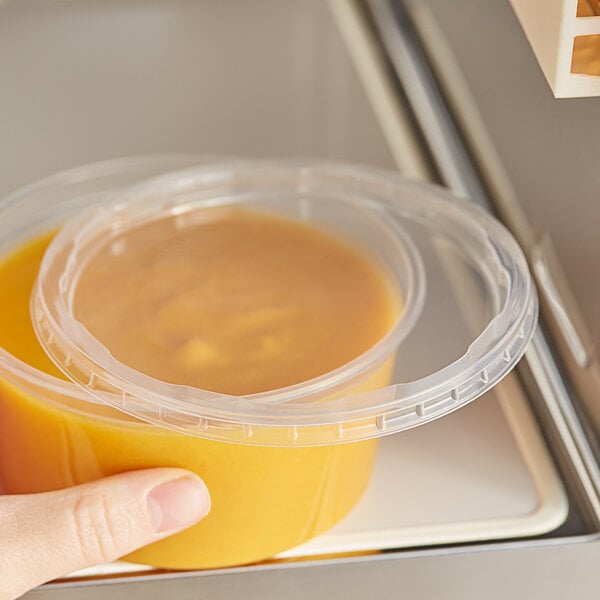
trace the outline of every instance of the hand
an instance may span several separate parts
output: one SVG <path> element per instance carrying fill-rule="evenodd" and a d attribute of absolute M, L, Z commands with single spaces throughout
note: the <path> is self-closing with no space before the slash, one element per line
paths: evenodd
<path fill-rule="evenodd" d="M 196 475 L 180 469 L 161 468 L 130 472 L 68 489 L 40 494 L 0 497 L 0 600 L 12 600 L 41 583 L 82 568 L 114 560 L 138 548 L 188 527 L 203 518 L 210 511 L 210 498 L 205 485 Z"/>

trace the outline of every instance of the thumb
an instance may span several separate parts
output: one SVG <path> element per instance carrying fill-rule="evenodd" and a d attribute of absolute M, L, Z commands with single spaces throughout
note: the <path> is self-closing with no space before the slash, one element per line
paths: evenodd
<path fill-rule="evenodd" d="M 205 484 L 194 474 L 180 469 L 160 468 L 126 473 L 68 489 L 40 494 L 0 497 L 0 600 L 15 598 L 39 584 L 78 569 L 113 560 L 138 548 L 190 526 L 205 516 L 210 508 L 210 499 Z"/>

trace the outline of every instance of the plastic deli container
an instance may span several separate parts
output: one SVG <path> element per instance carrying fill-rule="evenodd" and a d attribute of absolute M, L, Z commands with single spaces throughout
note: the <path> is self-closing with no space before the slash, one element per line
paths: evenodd
<path fill-rule="evenodd" d="M 532 335 L 537 321 L 537 298 L 523 255 L 509 232 L 487 213 L 437 187 L 407 181 L 393 173 L 364 167 L 314 162 L 245 161 L 163 157 L 108 162 L 63 173 L 19 191 L 0 203 L 0 260 L 28 240 L 61 227 L 45 253 L 31 298 L 31 318 L 40 343 L 66 379 L 44 374 L 0 348 L 0 477 L 7 493 L 24 493 L 55 489 L 136 468 L 173 465 L 193 470 L 204 479 L 212 495 L 211 515 L 191 529 L 132 553 L 129 560 L 170 568 L 218 567 L 258 561 L 301 543 L 334 525 L 352 509 L 368 484 L 380 437 L 420 425 L 450 413 L 486 392 L 516 365 Z M 202 221 L 217 210 L 247 211 L 306 223 L 348 243 L 379 264 L 400 297 L 401 308 L 386 334 L 364 352 L 338 368 L 298 384 L 244 396 L 220 393 L 147 376 L 118 358 L 81 321 L 74 299 L 87 269 L 106 248 L 115 259 L 136 252 L 135 233 L 142 226 L 170 219 L 174 231 Z"/>

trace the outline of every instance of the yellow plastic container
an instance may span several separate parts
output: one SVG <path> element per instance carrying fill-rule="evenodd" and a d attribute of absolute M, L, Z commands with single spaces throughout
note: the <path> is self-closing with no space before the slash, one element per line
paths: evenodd
<path fill-rule="evenodd" d="M 29 309 L 19 303 L 22 318 L 29 318 L 41 345 L 36 354 L 38 369 L 0 347 L 0 481 L 6 493 L 23 493 L 55 489 L 110 474 L 143 467 L 176 466 L 193 470 L 205 480 L 212 495 L 212 511 L 206 519 L 189 530 L 135 552 L 128 559 L 158 566 L 177 568 L 219 567 L 258 561 L 303 542 L 334 525 L 354 507 L 368 483 L 379 437 L 418 426 L 452 412 L 483 394 L 512 369 L 524 353 L 537 323 L 537 296 L 522 253 L 509 232 L 488 214 L 436 187 L 409 182 L 392 173 L 361 167 L 308 162 L 230 161 L 199 164 L 197 158 L 165 157 L 111 162 L 66 172 L 24 189 L 0 203 L 0 259 L 42 235 L 60 228 L 40 263 L 22 271 L 30 286 L 38 271 Z M 139 226 L 167 216 L 185 224 L 202 220 L 206 209 L 232 207 L 305 222 L 351 244 L 380 265 L 400 297 L 402 310 L 386 335 L 354 359 L 301 383 L 245 395 L 225 394 L 152 377 L 131 367 L 82 324 L 76 309 L 78 284 L 100 249 L 110 247 L 115 256 L 128 250 L 122 238 Z"/>
<path fill-rule="evenodd" d="M 115 413 L 110 417 L 84 405 L 84 411 L 72 410 L 67 406 L 84 404 L 64 394 L 53 395 L 47 388 L 37 386 L 27 378 L 9 382 L 4 373 L 0 381 L 0 470 L 4 490 L 11 493 L 29 493 L 58 489 L 112 474 L 140 468 L 163 466 L 181 467 L 199 473 L 211 492 L 212 508 L 208 517 L 188 530 L 134 552 L 127 559 L 135 562 L 176 569 L 219 567 L 259 561 L 305 541 L 334 525 L 355 505 L 368 483 L 376 452 L 377 440 L 335 445 L 294 448 L 254 446 L 207 440 L 128 420 Z M 369 381 L 369 386 L 385 385 L 387 381 L 384 372 Z M 110 409 L 98 410 L 107 414 Z"/>
<path fill-rule="evenodd" d="M 83 208 L 109 204 L 113 196 L 96 194 L 186 164 L 187 159 L 148 159 L 140 161 L 121 161 L 57 177 L 28 189 L 0 207 L 8 218 L 0 256 L 67 221 L 46 256 L 33 306 L 34 321 L 46 350 L 76 384 L 38 370 L 0 348 L 0 480 L 5 493 L 28 493 L 56 489 L 133 469 L 162 466 L 182 467 L 200 474 L 211 492 L 212 510 L 208 517 L 191 529 L 132 553 L 127 560 L 168 568 L 197 568 L 220 567 L 259 561 L 301 543 L 333 526 L 356 504 L 369 481 L 377 448 L 377 418 L 359 414 L 351 420 L 357 431 L 363 427 L 375 431 L 361 441 L 345 440 L 344 417 L 336 415 L 336 402 L 387 386 L 391 378 L 394 350 L 418 312 L 418 286 L 414 285 L 416 259 L 399 233 L 388 230 L 384 222 L 361 208 L 314 200 L 312 221 L 366 248 L 381 261 L 397 260 L 390 272 L 403 297 L 403 317 L 395 323 L 390 334 L 362 357 L 309 382 L 240 399 L 199 390 L 188 406 L 198 411 L 170 410 L 167 398 L 180 396 L 181 390 L 158 382 L 160 392 L 166 389 L 167 404 L 156 407 L 156 388 L 136 396 L 132 389 L 118 390 L 113 380 L 103 378 L 106 366 L 90 362 L 73 347 L 66 361 L 60 332 L 48 333 L 52 315 L 39 313 L 48 294 L 61 277 L 55 278 L 61 260 L 75 255 L 63 245 L 74 232 L 85 231 L 86 243 L 106 234 L 105 224 L 94 221 L 95 215 L 114 215 L 108 210 L 84 212 L 85 223 L 94 222 L 95 236 L 75 217 Z M 191 190 L 177 191 L 182 177 L 177 174 L 125 193 L 131 218 L 159 214 L 164 208 L 149 205 L 155 196 L 168 196 L 171 207 L 189 203 Z M 263 204 L 259 196 L 270 198 L 273 191 L 265 179 L 244 187 L 258 196 L 252 206 L 272 214 L 296 216 L 309 205 L 305 192 Z M 194 187 L 193 203 L 223 196 L 211 182 L 215 173 L 205 166 L 203 185 Z M 23 286 L 31 286 L 44 245 L 31 246 Z M 294 403 L 303 408 L 317 405 L 316 413 L 295 414 Z M 138 373 L 135 386 L 157 383 Z M 241 167 L 242 179 L 252 173 L 253 165 Z M 275 182 L 281 174 L 276 168 L 269 179 Z M 203 415 L 202 403 L 210 405 Z"/>

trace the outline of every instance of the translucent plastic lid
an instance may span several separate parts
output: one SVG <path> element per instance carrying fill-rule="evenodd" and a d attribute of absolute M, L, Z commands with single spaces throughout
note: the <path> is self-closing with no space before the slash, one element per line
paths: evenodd
<path fill-rule="evenodd" d="M 358 441 L 398 432 L 438 418 L 481 396 L 514 367 L 527 347 L 537 322 L 537 296 L 523 256 L 511 234 L 489 214 L 437 187 L 407 181 L 394 173 L 350 165 L 310 162 L 227 161 L 171 173 L 107 195 L 104 202 L 67 222 L 48 247 L 32 297 L 32 318 L 36 332 L 47 353 L 72 381 L 84 388 L 94 400 L 106 403 L 148 422 L 183 433 L 215 440 L 254 445 L 303 446 Z M 104 251 L 117 266 L 123 256 L 130 267 L 139 247 L 134 234 L 142 227 L 164 222 L 174 231 L 185 230 L 223 210 L 243 210 L 308 223 L 363 251 L 383 267 L 402 297 L 402 310 L 387 334 L 359 356 L 333 370 L 300 383 L 249 395 L 226 394 L 156 378 L 138 371 L 101 342 L 80 319 L 75 300 L 89 267 Z M 166 287 L 164 269 L 151 270 Z M 109 296 L 100 312 L 110 312 L 112 303 Z M 152 243 L 161 245 L 160 236 Z"/>

